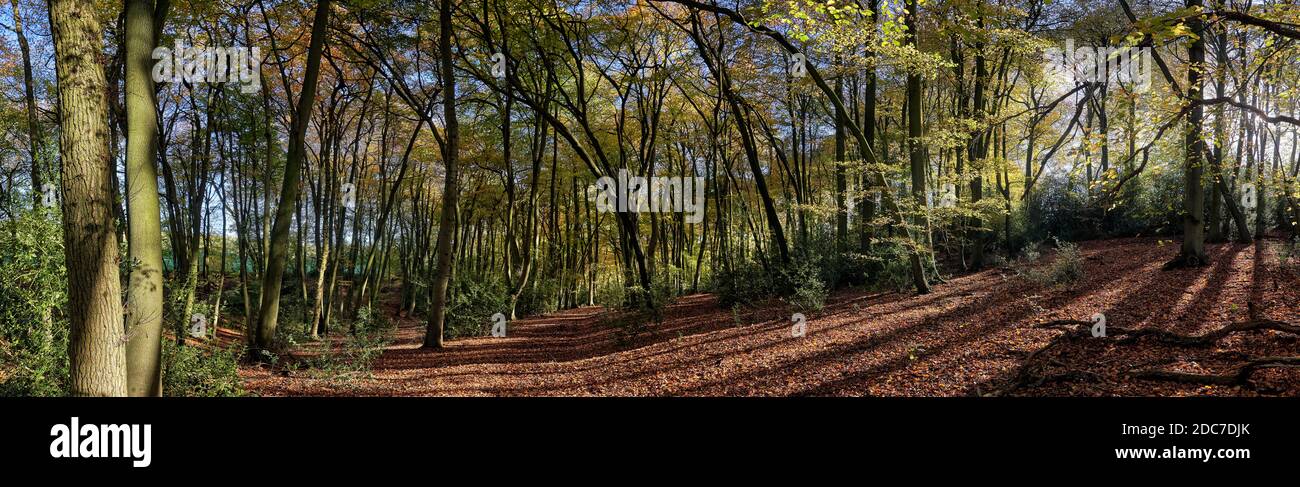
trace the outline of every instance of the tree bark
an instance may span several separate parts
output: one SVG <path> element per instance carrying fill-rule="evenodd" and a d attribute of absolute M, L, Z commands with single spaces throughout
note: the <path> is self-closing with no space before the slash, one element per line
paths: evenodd
<path fill-rule="evenodd" d="M 78 396 L 124 396 L 127 392 L 127 381 L 117 248 L 114 230 L 111 179 L 112 164 L 108 152 L 108 115 L 105 75 L 101 58 L 103 32 L 92 3 L 69 0 L 51 0 L 49 14 L 54 43 L 60 108 L 64 237 L 69 286 L 68 314 L 70 323 L 70 394 Z"/>

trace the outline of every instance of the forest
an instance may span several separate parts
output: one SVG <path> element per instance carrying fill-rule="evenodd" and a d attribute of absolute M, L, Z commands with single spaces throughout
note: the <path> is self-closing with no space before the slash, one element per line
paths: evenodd
<path fill-rule="evenodd" d="M 0 396 L 1300 396 L 1300 5 L 1290 0 L 153 0 L 8 0 L 0 9 L 0 221 Z"/>

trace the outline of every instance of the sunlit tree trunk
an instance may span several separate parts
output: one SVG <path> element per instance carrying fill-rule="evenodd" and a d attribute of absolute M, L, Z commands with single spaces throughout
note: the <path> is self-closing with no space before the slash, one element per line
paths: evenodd
<path fill-rule="evenodd" d="M 22 16 L 19 0 L 9 0 L 13 11 L 13 30 L 21 52 L 23 66 L 24 96 L 27 124 L 28 150 L 32 188 L 32 194 L 35 204 L 39 205 L 42 198 L 43 174 L 42 166 L 38 159 L 39 147 L 43 138 L 41 134 L 41 127 L 37 118 L 30 50 L 30 46 L 24 30 L 24 20 Z"/>
<path fill-rule="evenodd" d="M 838 107 L 834 110 L 835 116 L 835 133 L 834 138 L 835 160 L 836 224 L 836 251 L 841 252 L 846 251 L 849 237 L 848 229 L 847 175 L 845 165 L 845 153 L 846 137 L 844 123 L 844 119 L 847 115 Z M 837 78 L 835 88 L 838 96 L 843 96 L 842 78 Z"/>
<path fill-rule="evenodd" d="M 161 396 L 161 338 L 164 307 L 160 207 L 158 193 L 156 161 L 157 129 L 157 113 L 154 86 L 151 76 L 152 52 L 155 42 L 155 6 L 153 0 L 126 0 L 126 49 L 125 66 L 127 126 L 126 170 L 130 274 L 127 292 L 127 313 L 126 328 L 128 339 L 126 348 L 128 391 L 131 396 Z M 160 6 L 166 8 L 165 0 Z"/>
<path fill-rule="evenodd" d="M 869 140 L 876 135 L 876 104 L 877 77 L 874 63 L 875 57 L 875 48 L 867 49 L 868 66 L 865 74 L 866 78 L 864 93 L 864 107 L 862 127 L 865 137 Z M 859 252 L 866 253 L 871 249 L 872 230 L 871 221 L 875 217 L 876 207 L 874 194 L 865 190 L 861 196 L 859 215 L 861 223 L 859 231 Z M 873 33 L 879 20 L 879 0 L 870 0 L 870 6 L 872 13 L 872 21 L 871 28 Z M 867 155 L 864 161 L 868 166 L 874 166 L 878 163 L 876 150 L 860 150 Z M 869 167 L 861 173 L 862 186 L 864 190 L 870 186 L 871 173 L 874 169 Z"/>
<path fill-rule="evenodd" d="M 111 178 L 112 165 L 108 153 L 108 114 L 105 76 L 101 59 L 103 47 L 103 31 L 92 3 L 69 0 L 51 0 L 49 15 L 55 53 L 60 110 L 64 237 L 66 262 L 69 279 L 68 293 L 70 393 L 79 396 L 123 396 L 128 393 L 117 248 L 114 230 Z"/>

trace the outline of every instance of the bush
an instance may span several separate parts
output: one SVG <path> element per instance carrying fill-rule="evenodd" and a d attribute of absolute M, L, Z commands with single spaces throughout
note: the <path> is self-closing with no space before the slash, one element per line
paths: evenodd
<path fill-rule="evenodd" d="M 271 350 L 263 350 L 262 353 L 268 355 L 264 358 L 273 364 L 277 358 L 276 353 L 292 350 L 305 343 L 311 342 L 310 325 L 302 320 L 302 314 L 300 309 L 292 312 L 286 311 L 281 311 L 279 322 L 276 328 Z"/>
<path fill-rule="evenodd" d="M 363 326 L 358 322 L 357 333 L 346 340 L 341 347 L 334 347 L 331 341 L 318 342 L 318 353 L 305 357 L 300 364 L 310 369 L 309 376 L 338 382 L 353 378 L 360 374 L 368 374 L 376 360 L 391 342 L 390 332 L 393 328 L 382 323 Z"/>
<path fill-rule="evenodd" d="M 240 356 L 239 347 L 232 350 L 218 348 L 207 352 L 203 349 L 191 346 L 178 347 L 170 340 L 163 340 L 163 395 L 171 397 L 227 397 L 244 395 L 243 385 L 237 371 Z"/>
<path fill-rule="evenodd" d="M 722 307 L 733 307 L 737 305 L 752 305 L 767 298 L 778 296 L 802 310 L 817 310 L 821 309 L 829 292 L 829 287 L 824 276 L 827 272 L 814 258 L 800 256 L 795 258 L 790 264 L 774 269 L 773 275 L 769 275 L 758 263 L 749 263 L 719 272 L 713 282 L 713 289 Z"/>
<path fill-rule="evenodd" d="M 611 308 L 621 308 L 625 302 L 628 291 L 622 284 L 622 278 L 619 276 L 612 279 L 600 279 L 597 284 L 594 301 L 599 305 Z"/>
<path fill-rule="evenodd" d="M 786 300 L 801 310 L 810 311 L 820 310 L 824 305 L 828 292 L 828 288 L 821 276 L 820 270 L 811 259 L 798 258 L 783 268 L 780 273 L 780 291 Z"/>
<path fill-rule="evenodd" d="M 657 274 L 651 285 L 650 294 L 656 309 L 645 309 L 646 299 L 645 300 L 646 291 L 642 289 L 638 279 L 631 286 L 624 286 L 623 277 L 620 275 L 598 281 L 595 296 L 595 303 L 613 309 L 628 309 L 653 313 L 661 311 L 662 306 L 675 296 L 675 292 L 669 284 Z"/>
<path fill-rule="evenodd" d="M 1036 249 L 1025 251 L 1026 259 L 1019 264 L 1017 270 L 1020 275 L 1031 281 L 1044 286 L 1072 284 L 1082 279 L 1085 274 L 1081 252 L 1076 244 L 1055 239 L 1057 250 L 1055 259 L 1049 265 L 1036 267 L 1029 264 L 1038 258 Z"/>
<path fill-rule="evenodd" d="M 673 301 L 687 287 L 692 276 L 685 268 L 670 264 L 665 267 L 658 267 L 653 274 L 654 281 L 652 287 L 656 303 L 668 303 Z"/>
<path fill-rule="evenodd" d="M 364 306 L 357 310 L 357 316 L 354 322 L 354 325 L 358 335 L 380 333 L 385 333 L 391 330 L 394 325 L 383 313 L 369 306 Z"/>
<path fill-rule="evenodd" d="M 880 266 L 870 255 L 854 252 L 848 252 L 840 254 L 832 254 L 832 260 L 829 264 L 824 266 L 823 276 L 824 280 L 830 287 L 837 288 L 844 286 L 857 286 L 869 284 L 874 280 L 874 276 L 878 273 Z"/>
<path fill-rule="evenodd" d="M 558 279 L 537 277 L 532 283 L 524 287 L 516 304 L 516 314 L 520 316 L 534 315 L 548 313 L 555 311 L 559 308 L 559 295 L 560 285 Z"/>
<path fill-rule="evenodd" d="M 910 256 L 906 248 L 893 242 L 889 242 L 875 246 L 867 257 L 874 271 L 872 281 L 874 289 L 904 292 L 914 286 L 910 265 Z"/>
<path fill-rule="evenodd" d="M 61 228 L 58 219 L 42 208 L 21 213 L 0 225 L 0 282 L 5 283 L 0 288 L 0 396 L 66 396 L 68 373 L 68 322 L 61 310 L 66 303 L 66 282 Z"/>
<path fill-rule="evenodd" d="M 1094 238 L 1100 235 L 1096 212 L 1088 206 L 1085 193 L 1077 189 L 1065 177 L 1045 175 L 1030 195 L 1026 202 L 1025 214 L 1027 238 L 1031 241 L 1039 241 L 1054 235 L 1073 241 Z"/>
<path fill-rule="evenodd" d="M 722 269 L 716 275 L 713 282 L 713 291 L 717 296 L 719 304 L 724 307 L 731 307 L 736 304 L 749 305 L 773 295 L 775 291 L 772 280 L 758 263 L 737 263 L 735 267 Z"/>
<path fill-rule="evenodd" d="M 470 336 L 481 336 L 490 333 L 491 317 L 496 313 L 508 313 L 509 297 L 504 285 L 500 280 L 491 278 L 476 278 L 467 276 L 454 283 L 451 299 L 446 310 L 445 321 L 445 333 L 448 338 L 456 338 Z"/>
<path fill-rule="evenodd" d="M 301 360 L 284 364 L 291 370 L 305 369 L 306 376 L 327 380 L 344 387 L 351 387 L 349 380 L 361 375 L 368 375 L 375 361 L 391 342 L 391 333 L 396 326 L 380 312 L 369 307 L 359 308 L 355 319 L 352 323 L 354 333 L 343 341 L 341 347 L 331 340 L 321 340 L 305 345 L 302 349 L 311 352 L 302 356 Z M 332 329 L 340 329 L 335 324 Z"/>

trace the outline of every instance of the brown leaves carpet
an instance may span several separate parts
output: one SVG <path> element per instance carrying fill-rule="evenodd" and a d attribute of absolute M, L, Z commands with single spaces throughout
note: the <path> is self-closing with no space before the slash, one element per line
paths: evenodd
<path fill-rule="evenodd" d="M 1269 355 L 1300 355 L 1298 337 L 1274 331 L 1252 331 L 1233 334 L 1208 347 L 1184 347 L 1143 340 L 1129 342 L 1089 337 L 1052 348 L 1052 354 L 1036 356 L 1046 370 L 1082 372 L 1004 391 L 1027 358 L 1065 332 L 1033 325 L 1059 319 L 1087 320 L 1095 313 L 1105 313 L 1108 325 L 1134 329 L 1153 327 L 1194 336 L 1249 318 L 1247 303 L 1253 301 L 1258 317 L 1300 324 L 1300 263 L 1281 266 L 1270 241 L 1261 245 L 1220 244 L 1208 246 L 1211 266 L 1167 271 L 1160 267 L 1177 253 L 1178 242 L 1136 238 L 1083 243 L 1086 274 L 1083 280 L 1064 287 L 1040 287 L 1001 267 L 951 279 L 926 296 L 846 290 L 833 294 L 824 310 L 808 314 L 807 335 L 792 338 L 791 310 L 779 301 L 737 311 L 719 308 L 711 294 L 689 295 L 666 307 L 664 321 L 637 331 L 611 324 L 618 316 L 600 308 L 583 308 L 512 321 L 506 338 L 485 337 L 451 340 L 443 350 L 420 350 L 423 322 L 403 318 L 392 346 L 379 358 L 371 372 L 342 382 L 250 366 L 240 370 L 250 391 L 258 395 L 545 396 L 943 396 L 982 395 L 1001 390 L 1009 395 L 1080 396 L 1300 395 L 1300 369 L 1278 369 L 1255 371 L 1249 386 L 1212 386 L 1134 379 L 1127 372 L 1143 367 L 1195 373 L 1226 373 L 1245 359 Z"/>

